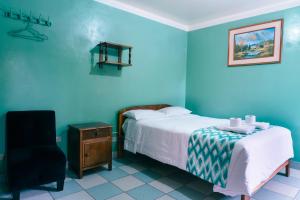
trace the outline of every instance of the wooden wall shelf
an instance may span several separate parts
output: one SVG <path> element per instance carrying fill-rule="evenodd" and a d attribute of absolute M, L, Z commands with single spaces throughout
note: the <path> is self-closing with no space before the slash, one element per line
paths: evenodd
<path fill-rule="evenodd" d="M 119 65 L 123 67 L 129 66 L 133 66 L 131 64 L 125 63 L 114 62 L 106 61 L 108 62 L 103 61 L 98 63 L 100 64 L 115 65 Z"/>
<path fill-rule="evenodd" d="M 99 63 L 98 61 L 99 67 L 103 67 L 103 65 L 113 65 L 117 66 L 119 70 L 123 67 L 130 66 L 132 66 L 131 60 L 131 56 L 132 48 L 131 46 L 113 43 L 107 42 L 100 42 L 102 43 L 98 44 L 99 48 Z M 108 56 L 108 50 L 109 48 L 117 50 L 118 56 L 118 61 L 109 61 Z M 122 55 L 124 50 L 128 50 L 128 63 L 126 63 L 122 62 Z"/>

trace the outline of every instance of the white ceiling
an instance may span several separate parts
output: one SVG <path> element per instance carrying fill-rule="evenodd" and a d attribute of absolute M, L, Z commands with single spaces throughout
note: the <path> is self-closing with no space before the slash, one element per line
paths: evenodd
<path fill-rule="evenodd" d="M 275 11 L 281 10 L 292 7 L 300 6 L 300 0 L 94 0 L 96 1 L 145 17 L 166 24 L 182 29 L 187 30 L 187 31 L 227 22 Z"/>

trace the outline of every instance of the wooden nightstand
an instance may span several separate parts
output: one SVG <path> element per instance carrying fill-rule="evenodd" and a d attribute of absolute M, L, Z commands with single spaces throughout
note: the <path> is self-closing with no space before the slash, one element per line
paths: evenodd
<path fill-rule="evenodd" d="M 68 162 L 69 168 L 73 169 L 77 173 L 80 179 L 81 177 L 82 179 L 83 171 L 97 167 L 102 165 L 107 164 L 110 171 L 112 168 L 112 126 L 101 122 L 97 122 L 95 123 L 90 123 L 69 125 L 68 138 Z"/>

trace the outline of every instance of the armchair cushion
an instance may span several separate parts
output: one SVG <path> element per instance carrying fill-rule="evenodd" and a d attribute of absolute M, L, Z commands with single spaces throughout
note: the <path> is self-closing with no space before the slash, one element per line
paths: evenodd
<path fill-rule="evenodd" d="M 8 164 L 9 169 L 10 185 L 11 187 L 21 189 L 26 187 L 29 185 L 33 186 L 55 181 L 65 178 L 65 169 L 66 159 L 64 154 L 59 147 L 55 146 L 41 146 L 25 149 L 16 149 L 11 152 L 11 155 L 8 161 L 9 165 Z"/>

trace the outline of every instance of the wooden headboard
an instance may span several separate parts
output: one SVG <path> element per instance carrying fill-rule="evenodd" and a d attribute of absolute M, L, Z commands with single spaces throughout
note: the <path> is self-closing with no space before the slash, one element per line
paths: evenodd
<path fill-rule="evenodd" d="M 153 110 L 158 110 L 167 107 L 171 106 L 167 104 L 158 104 L 156 105 L 152 105 L 136 106 L 128 107 L 120 110 L 118 114 L 118 157 L 122 157 L 124 154 L 124 135 L 123 131 L 122 126 L 126 118 L 126 117 L 122 115 L 127 111 L 132 110 L 144 109 Z"/>

